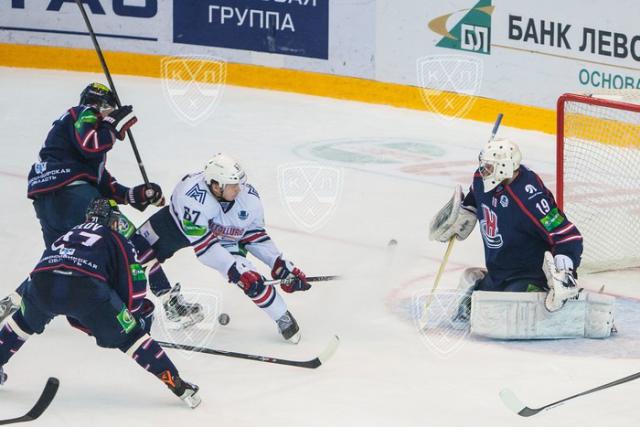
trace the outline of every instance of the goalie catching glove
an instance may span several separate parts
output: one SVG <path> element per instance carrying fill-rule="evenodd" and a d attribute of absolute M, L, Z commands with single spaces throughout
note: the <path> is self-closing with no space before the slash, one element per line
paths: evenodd
<path fill-rule="evenodd" d="M 554 312 L 559 310 L 563 307 L 567 300 L 578 296 L 580 290 L 577 286 L 573 271 L 573 262 L 568 256 L 559 254 L 554 257 L 549 251 L 545 252 L 542 269 L 547 279 L 549 290 L 545 300 L 545 308 L 550 312 Z"/>
<path fill-rule="evenodd" d="M 449 201 L 435 216 L 430 223 L 429 236 L 430 240 L 436 240 L 442 242 L 447 242 L 455 236 L 459 241 L 466 239 L 470 234 L 474 228 L 477 221 L 475 212 L 475 208 L 462 206 L 463 193 L 461 187 L 457 186 L 452 197 Z"/>

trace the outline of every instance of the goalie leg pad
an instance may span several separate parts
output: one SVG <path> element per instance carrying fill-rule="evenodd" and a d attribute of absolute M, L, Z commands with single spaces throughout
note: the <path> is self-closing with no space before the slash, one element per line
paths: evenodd
<path fill-rule="evenodd" d="M 461 321 L 468 322 L 470 317 L 471 305 L 471 296 L 473 292 L 477 287 L 478 283 L 486 276 L 487 270 L 483 268 L 474 268 L 466 268 L 461 275 L 457 290 L 458 301 L 456 313 L 453 320 L 456 321 Z"/>
<path fill-rule="evenodd" d="M 553 339 L 585 337 L 590 338 L 605 338 L 610 336 L 613 323 L 613 305 L 616 298 L 606 295 L 586 292 L 582 292 L 577 299 L 569 300 L 561 310 L 551 313 L 545 307 L 546 294 L 542 292 L 515 293 L 475 291 L 472 296 L 471 325 L 471 333 L 480 336 L 497 339 Z"/>
<path fill-rule="evenodd" d="M 484 268 L 479 268 L 475 267 L 465 269 L 462 274 L 457 289 L 459 293 L 470 293 L 476 287 L 477 283 L 485 277 L 488 271 Z"/>

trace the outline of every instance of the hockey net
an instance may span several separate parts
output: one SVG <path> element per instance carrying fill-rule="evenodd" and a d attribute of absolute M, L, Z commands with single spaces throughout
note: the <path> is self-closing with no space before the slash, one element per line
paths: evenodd
<path fill-rule="evenodd" d="M 581 271 L 597 271 L 614 270 L 640 266 L 640 91 L 612 91 L 605 93 L 583 95 L 565 94 L 559 98 L 557 105 L 557 201 L 572 222 L 577 225 L 584 238 L 584 249 Z"/>

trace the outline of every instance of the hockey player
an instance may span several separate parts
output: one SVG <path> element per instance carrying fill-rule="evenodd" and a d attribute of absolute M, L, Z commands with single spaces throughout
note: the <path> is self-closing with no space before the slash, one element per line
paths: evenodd
<path fill-rule="evenodd" d="M 2 368 L 33 333 L 41 334 L 49 322 L 57 315 L 65 315 L 71 318 L 76 325 L 95 337 L 98 346 L 109 348 L 117 348 L 132 358 L 142 367 L 153 374 L 168 386 L 171 391 L 193 408 L 199 405 L 198 387 L 181 379 L 177 369 L 165 353 L 149 334 L 152 318 L 153 304 L 145 298 L 146 288 L 146 277 L 136 258 L 136 253 L 131 243 L 117 232 L 120 220 L 117 206 L 105 198 L 98 198 L 91 202 L 86 214 L 86 221 L 74 227 L 48 247 L 28 279 L 24 282 L 21 309 L 8 318 L 0 330 L 0 383 L 7 379 Z"/>
<path fill-rule="evenodd" d="M 472 184 L 467 195 L 463 197 L 461 189 L 457 188 L 452 200 L 431 220 L 430 239 L 446 242 L 453 238 L 460 240 L 466 239 L 479 220 L 484 246 L 486 269 L 472 268 L 464 271 L 460 283 L 460 290 L 470 295 L 473 290 L 519 292 L 548 290 L 544 303 L 549 312 L 559 310 L 568 299 L 577 295 L 576 270 L 579 266 L 582 252 L 582 237 L 575 225 L 570 222 L 556 204 L 553 196 L 536 173 L 521 164 L 521 154 L 517 145 L 509 140 L 497 139 L 489 142 L 479 154 L 479 166 L 474 175 Z M 468 304 L 462 304 L 460 317 L 468 317 Z"/>
<path fill-rule="evenodd" d="M 62 117 L 55 121 L 40 151 L 37 162 L 32 165 L 28 181 L 28 197 L 33 199 L 33 205 L 41 225 L 44 241 L 47 248 L 58 238 L 74 226 L 82 222 L 89 202 L 97 197 L 107 197 L 115 200 L 120 204 L 127 204 L 142 212 L 151 204 L 158 206 L 164 205 L 164 198 L 160 186 L 154 183 L 144 184 L 129 188 L 120 184 L 106 169 L 107 152 L 111 150 L 117 140 L 123 140 L 128 129 L 137 122 L 130 105 L 116 108 L 115 96 L 107 87 L 99 83 L 92 83 L 85 88 L 80 97 L 80 104 L 69 109 Z M 0 321 L 18 308 L 21 292 L 19 288 L 14 294 L 0 300 Z M 178 289 L 164 297 L 165 305 L 178 305 L 184 302 Z"/>
<path fill-rule="evenodd" d="M 291 262 L 285 259 L 265 230 L 263 207 L 258 193 L 252 185 L 247 184 L 244 170 L 232 157 L 217 153 L 206 165 L 203 171 L 185 176 L 173 191 L 170 205 L 160 210 L 141 226 L 135 239 L 143 239 L 147 245 L 147 250 L 140 250 L 141 264 L 152 265 L 149 275 L 150 287 L 154 290 L 168 288 L 169 284 L 164 274 L 157 274 L 159 265 L 180 249 L 191 246 L 202 263 L 215 269 L 231 282 L 237 284 L 252 301 L 276 322 L 282 336 L 289 342 L 298 343 L 301 337 L 298 324 L 287 308 L 286 304 L 274 287 L 265 284 L 265 279 L 245 257 L 248 251 L 268 266 L 274 279 L 291 279 L 280 286 L 286 292 L 306 291 L 311 287 L 307 282 L 305 274 Z M 136 242 L 136 247 L 141 248 L 143 244 Z"/>
<path fill-rule="evenodd" d="M 64 115 L 54 122 L 40 151 L 37 162 L 32 165 L 28 180 L 28 197 L 32 199 L 36 213 L 41 225 L 44 240 L 47 247 L 72 227 L 83 221 L 84 213 L 90 201 L 97 197 L 107 197 L 115 200 L 120 204 L 128 204 L 138 210 L 143 211 L 151 204 L 162 206 L 164 202 L 161 187 L 155 183 L 143 184 L 130 188 L 121 185 L 105 168 L 107 152 L 111 150 L 117 140 L 124 140 L 127 130 L 137 122 L 130 105 L 117 108 L 113 93 L 105 86 L 99 83 L 92 83 L 85 88 L 80 97 L 80 104 L 69 109 Z"/>

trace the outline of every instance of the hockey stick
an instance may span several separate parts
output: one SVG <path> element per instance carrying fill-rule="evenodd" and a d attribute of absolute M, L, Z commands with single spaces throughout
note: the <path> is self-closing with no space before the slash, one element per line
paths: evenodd
<path fill-rule="evenodd" d="M 503 389 L 499 394 L 502 401 L 510 410 L 523 417 L 529 417 L 553 408 L 573 399 L 625 383 L 640 378 L 640 372 L 628 376 L 600 386 L 554 402 L 538 408 L 531 408 L 524 405 L 517 397 L 514 392 L 508 389 Z"/>
<path fill-rule="evenodd" d="M 108 81 L 110 88 L 114 95 L 118 109 L 121 107 L 121 102 L 118 95 L 113 81 L 102 51 L 88 16 L 81 0 L 76 0 L 76 3 L 79 7 L 95 49 L 102 67 L 104 73 Z M 131 130 L 127 128 L 127 134 L 137 162 L 145 184 L 149 186 L 149 180 Z"/>
<path fill-rule="evenodd" d="M 298 361 L 278 358 L 265 356 L 254 355 L 229 351 L 206 348 L 167 342 L 157 341 L 162 347 L 197 352 L 228 357 L 245 359 L 275 364 L 291 366 L 312 369 L 316 369 L 326 362 L 335 352 L 339 344 L 339 338 L 336 334 L 331 340 L 327 346 L 320 355 L 312 359 L 304 361 Z"/>
<path fill-rule="evenodd" d="M 428 320 L 428 311 L 438 286 L 445 267 L 447 263 L 454 244 L 455 236 L 449 240 L 444 256 L 434 280 L 434 282 L 429 296 L 426 302 L 419 321 L 420 330 L 423 330 L 427 326 Z M 499 128 L 504 115 L 503 113 L 499 113 L 496 118 L 489 140 L 489 142 L 494 139 Z"/>
<path fill-rule="evenodd" d="M 319 282 L 326 281 L 339 280 L 343 278 L 342 276 L 334 275 L 328 275 L 324 276 L 311 276 L 306 278 L 307 282 Z M 295 278 L 291 278 L 287 279 L 279 279 L 264 281 L 265 285 L 269 286 L 273 286 L 281 284 L 288 284 L 297 279 Z"/>
<path fill-rule="evenodd" d="M 0 425 L 5 425 L 17 423 L 33 421 L 40 417 L 50 404 L 56 395 L 59 387 L 59 379 L 52 377 L 48 379 L 48 380 L 38 400 L 31 410 L 26 414 L 20 417 L 14 418 L 12 419 L 0 420 Z"/>
<path fill-rule="evenodd" d="M 433 285 L 429 296 L 426 302 L 420 319 L 419 324 L 421 330 L 427 326 L 428 320 L 428 311 L 438 286 L 446 265 L 448 261 L 450 255 L 455 241 L 455 236 L 449 240 L 442 262 L 441 262 L 437 273 L 435 277 Z"/>

